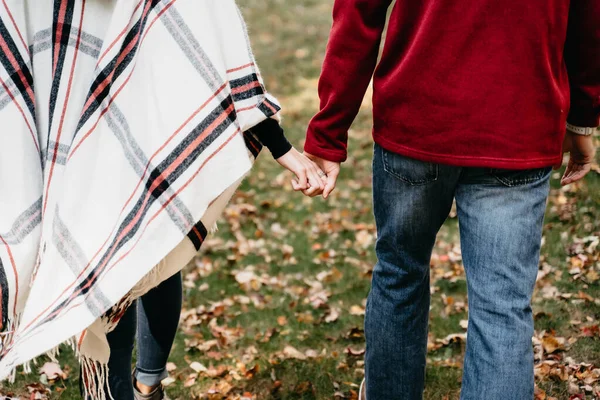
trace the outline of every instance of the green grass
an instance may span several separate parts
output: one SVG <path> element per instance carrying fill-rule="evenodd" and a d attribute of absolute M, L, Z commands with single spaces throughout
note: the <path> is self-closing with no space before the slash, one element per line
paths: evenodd
<path fill-rule="evenodd" d="M 364 107 L 350 134 L 351 155 L 343 169 L 339 186 L 330 201 L 302 198 L 284 187 L 289 178 L 265 153 L 233 202 L 233 208 L 245 204 L 256 206 L 256 212 L 224 219 L 214 242 L 186 270 L 186 274 L 197 274 L 185 292 L 185 310 L 223 305 L 216 313 L 198 311 L 198 318 L 204 322 L 193 326 L 183 321 L 170 359 L 177 367 L 171 374 L 177 381 L 167 388 L 172 399 L 197 399 L 212 386 L 227 381 L 233 388 L 230 394 L 250 393 L 257 399 L 314 399 L 355 398 L 363 373 L 362 356 L 348 355 L 347 349 L 364 349 L 363 316 L 350 313 L 362 307 L 369 288 L 370 270 L 375 260 L 373 245 L 364 244 L 364 238 L 374 234 L 371 198 L 371 150 L 369 107 Z M 307 123 L 317 108 L 316 84 L 329 30 L 332 0 L 239 0 L 249 25 L 256 55 L 270 91 L 279 97 L 284 106 L 284 125 L 291 140 L 300 148 Z M 560 363 L 567 357 L 600 366 L 600 337 L 580 338 L 580 326 L 597 324 L 600 317 L 600 305 L 591 301 L 580 302 L 553 297 L 544 300 L 542 286 L 555 286 L 560 293 L 584 293 L 595 299 L 600 297 L 598 281 L 586 282 L 569 274 L 572 264 L 568 251 L 575 238 L 600 234 L 600 175 L 593 173 L 574 191 L 560 191 L 555 182 L 547 213 L 542 261 L 553 269 L 540 283 L 534 303 L 537 332 L 546 331 L 560 337 L 577 339 L 566 352 L 558 353 Z M 432 302 L 431 323 L 432 340 L 464 332 L 459 322 L 467 318 L 467 311 L 455 305 L 466 300 L 466 284 L 461 264 L 443 259 L 432 264 L 434 293 Z M 425 399 L 458 399 L 464 345 L 454 344 L 430 352 Z M 69 379 L 50 385 L 52 399 L 78 399 L 77 366 L 68 350 L 59 359 L 69 373 Z M 214 339 L 209 322 L 212 318 L 220 326 L 236 332 L 236 338 L 211 349 L 213 353 L 185 348 L 194 339 L 199 343 Z M 457 219 L 449 219 L 440 233 L 435 253 L 443 258 L 459 243 Z M 208 367 L 228 366 L 235 374 L 214 379 L 201 373 L 192 385 L 184 387 L 185 379 L 194 372 L 189 366 L 194 360 Z M 235 272 L 250 269 L 266 280 L 258 290 L 245 290 L 235 281 Z M 568 399 L 567 383 L 544 378 L 538 385 L 549 395 L 559 399 Z M 318 291 L 314 286 L 321 274 L 335 269 L 339 272 L 322 282 L 327 301 L 318 308 L 311 303 Z M 24 385 L 40 380 L 35 372 L 30 375 L 19 374 L 15 384 L 5 386 L 2 392 L 25 393 Z M 304 360 L 291 359 L 282 353 L 287 345 L 303 352 L 313 349 L 315 357 Z M 600 273 L 598 248 L 588 259 L 583 269 Z M 244 377 L 238 363 L 258 369 Z M 340 316 L 329 324 L 325 320 L 334 307 Z M 571 320 L 581 320 L 581 324 L 572 325 Z M 357 231 L 364 231 L 363 237 L 357 238 Z"/>

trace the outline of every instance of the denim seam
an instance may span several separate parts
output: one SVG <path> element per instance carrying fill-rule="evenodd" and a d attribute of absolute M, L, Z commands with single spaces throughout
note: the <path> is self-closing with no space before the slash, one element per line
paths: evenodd
<path fill-rule="evenodd" d="M 384 170 L 391 175 L 412 186 L 418 186 L 437 181 L 439 176 L 439 167 L 437 164 L 422 162 L 429 165 L 431 170 L 428 174 L 431 174 L 431 178 L 427 179 L 427 178 L 419 180 L 412 180 L 405 177 L 401 175 L 392 168 L 390 167 L 388 159 L 388 152 L 382 148 L 383 158 L 383 162 Z"/>
<path fill-rule="evenodd" d="M 136 371 L 139 372 L 149 374 L 161 373 L 162 372 L 166 369 L 165 368 L 155 369 L 156 370 L 143 369 L 139 367 L 136 367 Z"/>
<path fill-rule="evenodd" d="M 547 168 L 543 168 L 538 171 L 538 173 L 533 176 L 526 178 L 517 179 L 513 180 L 504 178 L 497 175 L 497 170 L 492 170 L 492 174 L 496 180 L 508 187 L 513 187 L 525 185 L 533 183 L 538 181 L 542 179 L 546 174 Z"/>

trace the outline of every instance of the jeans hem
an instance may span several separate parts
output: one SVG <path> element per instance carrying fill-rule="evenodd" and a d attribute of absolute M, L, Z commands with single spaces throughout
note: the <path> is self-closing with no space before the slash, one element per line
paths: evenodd
<path fill-rule="evenodd" d="M 152 387 L 156 386 L 161 383 L 161 381 L 168 377 L 168 373 L 165 368 L 158 370 L 143 370 L 136 367 L 135 373 L 134 375 L 136 380 L 144 385 Z"/>

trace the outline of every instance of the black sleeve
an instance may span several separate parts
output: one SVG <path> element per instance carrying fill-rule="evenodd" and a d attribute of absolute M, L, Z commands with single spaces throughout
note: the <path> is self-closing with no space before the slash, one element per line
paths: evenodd
<path fill-rule="evenodd" d="M 292 146 L 285 136 L 284 131 L 276 120 L 269 118 L 250 129 L 251 132 L 259 139 L 261 143 L 267 147 L 272 154 L 273 158 L 277 159 L 284 155 L 292 149 Z"/>

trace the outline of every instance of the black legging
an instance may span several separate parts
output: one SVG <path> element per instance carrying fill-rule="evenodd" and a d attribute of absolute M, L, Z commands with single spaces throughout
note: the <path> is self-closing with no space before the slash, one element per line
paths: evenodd
<path fill-rule="evenodd" d="M 136 379 L 145 385 L 152 386 L 159 384 L 166 376 L 166 365 L 177 330 L 181 312 L 182 302 L 182 280 L 180 272 L 149 292 L 137 301 L 137 307 L 131 307 L 125 314 L 114 331 L 108 334 L 108 340 L 111 350 L 111 354 L 109 362 L 109 385 L 112 394 L 116 400 L 133 400 L 132 372 L 131 370 L 133 349 L 137 330 L 137 346 Z"/>

